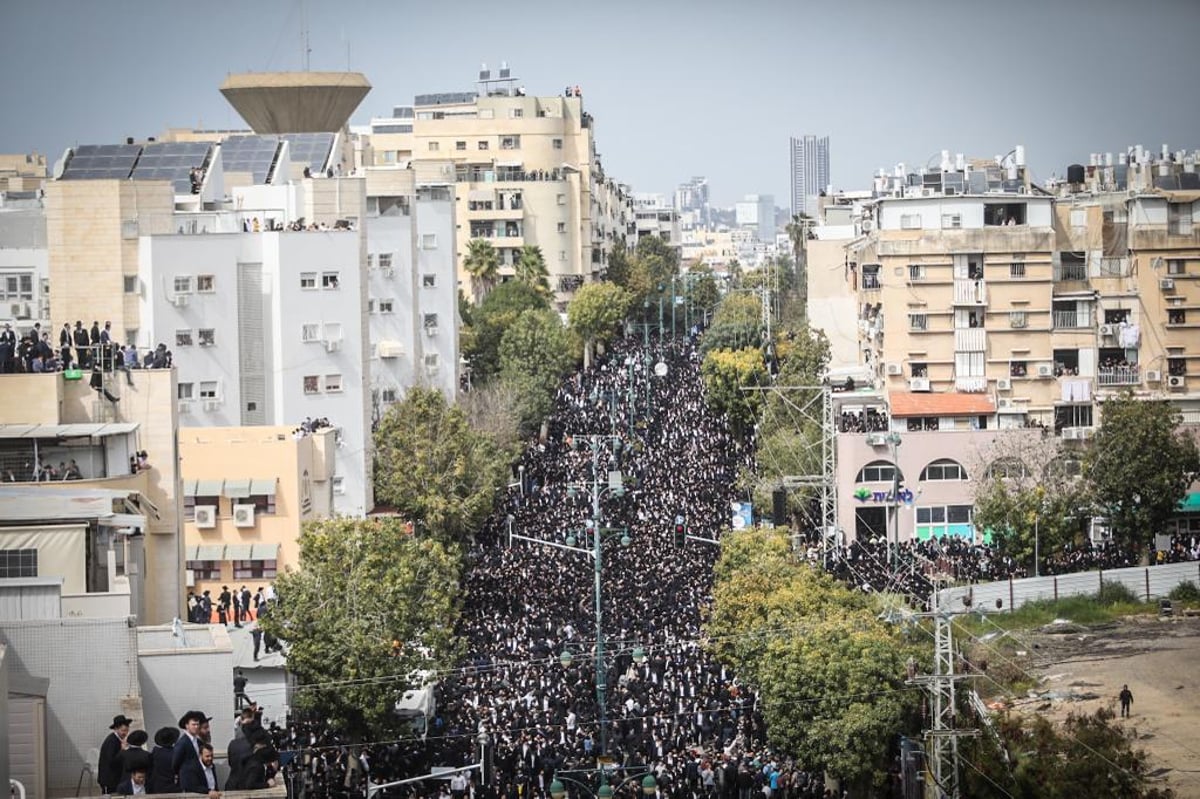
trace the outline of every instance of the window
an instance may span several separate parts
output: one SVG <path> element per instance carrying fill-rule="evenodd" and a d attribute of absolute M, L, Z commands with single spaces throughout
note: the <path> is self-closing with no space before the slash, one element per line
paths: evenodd
<path fill-rule="evenodd" d="M 320 341 L 320 331 L 321 327 L 319 323 L 306 323 L 302 325 L 302 342 L 308 343 Z"/>
<path fill-rule="evenodd" d="M 200 346 L 213 346 L 215 342 L 215 329 L 209 328 L 208 329 L 202 328 L 198 330 L 198 341 Z"/>
<path fill-rule="evenodd" d="M 1026 277 L 1026 264 L 1022 261 L 1013 261 L 1010 265 L 1010 279 L 1020 279 Z"/>
<path fill-rule="evenodd" d="M 1193 227 L 1192 203 L 1183 203 L 1169 202 L 1168 207 L 1168 235 L 1191 235 Z"/>
<path fill-rule="evenodd" d="M 431 250 L 437 248 L 437 234 L 433 233 L 423 233 L 420 240 L 422 249 Z"/>
<path fill-rule="evenodd" d="M 1010 361 L 1009 368 L 1009 377 L 1023 378 L 1028 375 L 1028 362 L 1023 360 L 1017 361 Z"/>
<path fill-rule="evenodd" d="M 196 288 L 198 293 L 215 293 L 215 276 L 210 274 L 206 275 L 200 275 L 197 277 Z"/>
<path fill-rule="evenodd" d="M 382 314 L 389 314 L 393 313 L 394 307 L 394 299 L 380 299 L 378 302 L 378 311 Z"/>
<path fill-rule="evenodd" d="M 1026 224 L 1026 212 L 1027 208 L 1025 203 L 984 203 L 984 226 L 1010 226 Z"/>
<path fill-rule="evenodd" d="M 922 362 L 910 362 L 911 376 L 915 378 L 924 378 L 928 377 L 928 367 L 926 363 Z"/>
<path fill-rule="evenodd" d="M 928 318 L 926 313 L 909 313 L 909 328 L 913 331 L 926 331 L 928 328 Z"/>
<path fill-rule="evenodd" d="M 1187 376 L 1187 359 L 1183 357 L 1168 357 L 1167 361 L 1168 367 L 1168 375 L 1173 376 Z"/>
<path fill-rule="evenodd" d="M 398 393 L 396 388 L 386 388 L 381 390 L 381 401 L 386 404 L 392 404 L 396 402 Z"/>
<path fill-rule="evenodd" d="M 856 479 L 857 483 L 867 483 L 892 482 L 896 479 L 903 481 L 903 475 L 898 473 L 894 465 L 886 461 L 874 461 L 863 467 Z"/>
<path fill-rule="evenodd" d="M 219 385 L 218 381 L 201 381 L 199 385 L 199 394 L 201 399 L 217 399 L 219 394 Z"/>
<path fill-rule="evenodd" d="M 139 294 L 139 280 L 137 276 L 123 276 L 123 289 L 125 294 Z"/>
<path fill-rule="evenodd" d="M 513 108 L 509 110 L 509 114 L 510 118 L 523 118 L 523 108 Z"/>
<path fill-rule="evenodd" d="M 435 313 L 428 313 L 423 315 L 423 325 L 427 330 L 432 329 L 436 330 L 438 326 L 438 315 Z"/>
<path fill-rule="evenodd" d="M 325 376 L 324 385 L 325 392 L 330 393 L 337 393 L 342 391 L 342 376 L 339 374 L 331 374 Z"/>
<path fill-rule="evenodd" d="M 919 264 L 910 264 L 908 267 L 908 279 L 912 282 L 922 281 L 926 279 L 926 269 L 925 265 Z"/>
<path fill-rule="evenodd" d="M 341 341 L 343 338 L 343 328 L 341 322 L 326 322 L 323 327 L 323 340 L 331 342 L 336 341 Z"/>
<path fill-rule="evenodd" d="M 951 536 L 970 538 L 974 536 L 972 505 L 951 505 L 947 506 L 916 507 L 916 537 L 921 540 Z"/>
<path fill-rule="evenodd" d="M 376 300 L 373 298 L 368 298 L 367 303 L 367 308 L 368 314 L 374 314 L 376 311 Z"/>
<path fill-rule="evenodd" d="M 318 394 L 320 391 L 320 378 L 316 375 L 307 375 L 303 377 L 303 390 L 306 395 Z"/>
<path fill-rule="evenodd" d="M 559 138 L 552 138 L 552 149 L 557 150 L 563 150 L 563 139 Z"/>
<path fill-rule="evenodd" d="M 392 253 L 380 253 L 378 256 L 378 265 L 380 269 L 392 269 Z"/>
<path fill-rule="evenodd" d="M 427 368 L 436 369 L 439 362 L 438 353 L 429 353 L 424 356 L 424 363 Z"/>
<path fill-rule="evenodd" d="M 6 275 L 0 283 L 0 299 L 7 301 L 33 300 L 33 277 L 31 273 Z M 43 292 L 49 291 L 45 283 L 49 281 L 43 281 Z M 135 292 L 137 278 L 133 277 L 135 284 Z"/>
<path fill-rule="evenodd" d="M 38 577 L 38 549 L 5 549 L 0 551 L 0 579 L 9 578 Z"/>
<path fill-rule="evenodd" d="M 1118 324 L 1130 322 L 1130 309 L 1104 309 L 1104 324 Z"/>
<path fill-rule="evenodd" d="M 560 251 L 559 258 L 560 262 L 566 262 L 568 259 L 567 251 Z"/>
<path fill-rule="evenodd" d="M 428 151 L 439 151 L 439 142 L 435 141 L 429 141 L 428 144 Z"/>
<path fill-rule="evenodd" d="M 903 214 L 900 219 L 901 225 L 901 229 L 921 229 L 922 225 L 921 215 L 917 214 Z"/>
<path fill-rule="evenodd" d="M 556 194 L 556 200 L 557 204 L 561 206 L 566 205 L 566 194 Z"/>
<path fill-rule="evenodd" d="M 1168 309 L 1168 325 L 1181 325 L 1186 324 L 1187 320 L 1186 311 L 1183 309 L 1172 308 L 1174 309 Z"/>
<path fill-rule="evenodd" d="M 306 272 L 300 274 L 300 288 L 304 290 L 311 290 L 316 288 L 317 276 L 315 272 Z"/>
<path fill-rule="evenodd" d="M 484 140 L 479 140 L 477 143 L 477 149 L 481 151 L 485 151 L 489 149 L 488 141 Z"/>
<path fill-rule="evenodd" d="M 962 224 L 960 214 L 942 214 L 942 227 L 945 229 L 954 229 L 961 228 Z"/>
<path fill-rule="evenodd" d="M 566 233 L 566 222 L 557 222 L 557 233 Z"/>
<path fill-rule="evenodd" d="M 909 417 L 907 420 L 907 430 L 911 432 L 926 431 L 938 431 L 940 424 L 938 417 Z"/>
<path fill-rule="evenodd" d="M 221 565 L 220 561 L 192 561 L 190 560 L 186 562 L 186 568 L 192 571 L 193 575 L 196 580 L 216 580 L 221 579 Z"/>
<path fill-rule="evenodd" d="M 466 141 L 460 140 L 455 142 L 455 147 L 456 151 L 464 151 L 467 149 L 467 145 Z"/>
<path fill-rule="evenodd" d="M 181 400 L 191 400 L 193 397 L 193 390 L 194 384 L 190 382 L 181 382 L 177 384 L 177 398 Z"/>
<path fill-rule="evenodd" d="M 188 294 L 192 292 L 192 276 L 188 275 L 179 275 L 174 278 L 173 284 L 174 286 L 174 293 L 179 294 Z"/>
<path fill-rule="evenodd" d="M 422 288 L 437 288 L 437 278 L 436 274 L 422 274 Z"/>
<path fill-rule="evenodd" d="M 520 148 L 520 136 L 502 136 L 500 140 L 500 149 L 505 150 L 512 150 Z"/>
<path fill-rule="evenodd" d="M 1014 458 L 1002 458 L 993 462 L 988 469 L 988 474 L 989 478 L 1011 479 L 1023 478 L 1028 476 L 1028 470 L 1024 463 L 1018 459 Z"/>
<path fill-rule="evenodd" d="M 321 277 L 321 284 L 323 289 L 330 290 L 335 290 L 339 288 L 339 272 L 324 272 Z"/>
<path fill-rule="evenodd" d="M 192 329 L 180 329 L 175 331 L 175 343 L 177 347 L 182 346 L 191 346 L 193 343 Z"/>
<path fill-rule="evenodd" d="M 964 468 L 956 461 L 949 459 L 939 459 L 929 464 L 922 472 L 920 477 L 920 481 L 962 481 L 967 479 L 967 474 Z"/>
<path fill-rule="evenodd" d="M 862 288 L 865 290 L 874 290 L 881 288 L 880 273 L 880 266 L 877 264 L 865 264 L 862 268 Z"/>
<path fill-rule="evenodd" d="M 233 579 L 274 579 L 277 575 L 277 562 L 273 560 L 246 560 L 233 562 Z"/>
<path fill-rule="evenodd" d="M 1025 311 L 1009 311 L 1009 318 L 1010 328 L 1019 329 L 1027 327 L 1027 315 Z"/>
<path fill-rule="evenodd" d="M 1171 276 L 1182 276 L 1187 274 L 1186 269 L 1186 262 L 1181 259 L 1172 259 L 1167 261 L 1167 274 Z"/>
<path fill-rule="evenodd" d="M 334 495 L 342 495 L 346 494 L 345 487 L 344 477 L 340 475 L 335 475 L 332 480 L 332 490 Z"/>

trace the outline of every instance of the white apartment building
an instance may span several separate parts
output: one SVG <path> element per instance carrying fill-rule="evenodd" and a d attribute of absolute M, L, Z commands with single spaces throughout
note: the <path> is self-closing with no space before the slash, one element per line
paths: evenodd
<path fill-rule="evenodd" d="M 773 195 L 746 194 L 743 200 L 735 203 L 735 219 L 738 227 L 753 230 L 759 242 L 773 244 L 776 232 L 774 199 Z"/>
<path fill-rule="evenodd" d="M 38 190 L 14 191 L 0 192 L 0 323 L 9 322 L 19 334 L 23 334 L 37 322 L 41 322 L 43 329 L 47 329 L 49 319 L 48 258 L 46 235 L 46 219 Z"/>

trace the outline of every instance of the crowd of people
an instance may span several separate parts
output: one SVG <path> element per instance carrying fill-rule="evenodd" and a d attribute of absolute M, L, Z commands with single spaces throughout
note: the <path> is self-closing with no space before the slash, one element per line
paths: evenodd
<path fill-rule="evenodd" d="M 125 374 L 127 382 L 132 382 L 129 370 L 167 368 L 172 366 L 172 354 L 163 342 L 141 354 L 134 345 L 122 345 L 114 340 L 110 322 L 105 322 L 103 327 L 95 320 L 90 329 L 84 327 L 82 321 L 76 321 L 73 329 L 69 323 L 65 323 L 59 333 L 57 348 L 53 343 L 50 331 L 42 329 L 40 322 L 36 322 L 26 331 L 18 333 L 10 323 L 5 323 L 0 333 L 0 373 L 31 373 L 62 372 L 72 370 L 92 371 L 94 375 L 122 370 Z"/>
<path fill-rule="evenodd" d="M 467 788 L 477 797 L 547 797 L 554 775 L 593 768 L 601 752 L 614 763 L 609 783 L 627 782 L 621 792 L 639 792 L 642 775 L 652 774 L 663 797 L 741 797 L 770 788 L 792 799 L 829 796 L 822 778 L 770 752 L 754 693 L 701 648 L 703 604 L 709 599 L 716 547 L 699 539 L 715 539 L 728 526 L 738 470 L 753 463 L 753 447 L 737 441 L 705 404 L 697 354 L 690 340 L 643 345 L 629 340 L 617 342 L 590 367 L 560 387 L 546 437 L 530 444 L 514 471 L 514 480 L 470 550 L 460 631 L 470 650 L 463 667 L 438 683 L 438 715 L 430 721 L 425 741 L 349 746 L 327 725 L 309 720 L 277 731 L 276 748 L 297 754 L 283 768 L 284 783 L 305 796 L 362 795 L 367 786 L 428 772 L 432 766 L 463 766 L 479 761 L 481 740 L 495 776 L 486 786 L 474 775 Z M 601 536 L 604 702 L 602 711 L 596 685 L 597 642 L 590 532 Z M 387 789 L 390 796 L 454 796 L 454 783 L 431 781 Z M 692 538 L 679 547 L 673 532 L 681 519 Z"/>
<path fill-rule="evenodd" d="M 856 412 L 844 411 L 840 414 L 838 422 L 839 431 L 844 433 L 887 432 L 889 428 L 887 413 L 875 408 L 869 408 L 864 412 L 860 411 Z"/>

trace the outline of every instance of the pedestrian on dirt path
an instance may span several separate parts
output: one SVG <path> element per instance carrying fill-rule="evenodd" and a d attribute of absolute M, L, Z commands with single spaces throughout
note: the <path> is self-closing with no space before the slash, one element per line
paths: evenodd
<path fill-rule="evenodd" d="M 1126 683 L 1123 687 L 1119 695 L 1119 699 L 1121 711 L 1121 718 L 1129 718 L 1131 705 L 1133 701 L 1133 695 Z"/>

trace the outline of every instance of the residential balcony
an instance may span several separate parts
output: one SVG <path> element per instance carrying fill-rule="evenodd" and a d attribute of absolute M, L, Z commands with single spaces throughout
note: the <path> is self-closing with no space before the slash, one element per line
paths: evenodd
<path fill-rule="evenodd" d="M 1099 386 L 1135 386 L 1141 384 L 1140 366 L 1135 365 L 1104 368 L 1099 368 L 1097 381 Z"/>
<path fill-rule="evenodd" d="M 982 279 L 961 279 L 954 280 L 955 297 L 954 295 L 954 305 L 986 305 L 987 301 L 986 290 L 986 285 Z"/>
<path fill-rule="evenodd" d="M 986 352 L 986 330 L 983 328 L 961 328 L 954 331 L 955 337 L 955 352 Z"/>
<path fill-rule="evenodd" d="M 1056 310 L 1052 312 L 1053 328 L 1057 330 L 1062 329 L 1088 329 L 1092 327 L 1091 318 L 1090 314 L 1084 314 L 1077 311 L 1066 311 Z"/>
<path fill-rule="evenodd" d="M 1053 268 L 1053 281 L 1056 283 L 1070 282 L 1075 283 L 1086 283 L 1088 280 L 1088 269 L 1086 264 L 1056 264 Z"/>

